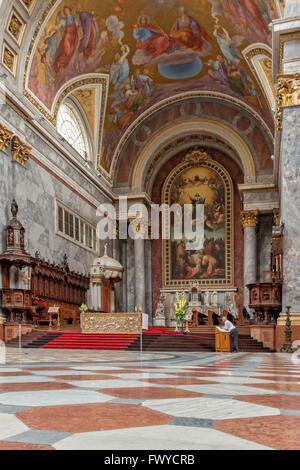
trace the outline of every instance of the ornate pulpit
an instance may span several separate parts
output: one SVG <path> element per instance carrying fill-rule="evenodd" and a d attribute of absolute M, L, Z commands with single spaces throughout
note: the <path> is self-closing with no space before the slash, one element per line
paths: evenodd
<path fill-rule="evenodd" d="M 34 261 L 26 251 L 24 245 L 24 236 L 25 230 L 21 223 L 17 218 L 18 210 L 18 205 L 14 199 L 11 206 L 12 217 L 6 228 L 6 249 L 0 256 L 0 262 L 2 277 L 2 284 L 1 288 L 2 294 L 2 309 L 10 312 L 10 321 L 14 322 L 16 314 L 23 316 L 21 321 L 25 322 L 26 312 L 30 312 L 32 305 L 31 278 L 31 271 Z"/>
<path fill-rule="evenodd" d="M 104 246 L 104 256 L 95 259 L 91 267 L 91 283 L 92 305 L 92 309 L 101 312 L 115 312 L 114 284 L 122 279 L 124 267 L 116 260 L 108 256 L 107 251 L 107 245 Z"/>

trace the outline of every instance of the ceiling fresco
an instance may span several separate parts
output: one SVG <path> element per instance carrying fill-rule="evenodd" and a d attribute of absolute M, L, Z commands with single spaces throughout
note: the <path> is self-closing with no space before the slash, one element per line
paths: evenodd
<path fill-rule="evenodd" d="M 114 151 L 123 133 L 136 119 L 150 107 L 175 95 L 197 90 L 210 91 L 238 98 L 254 108 L 266 121 L 270 121 L 270 111 L 266 100 L 242 52 L 248 46 L 256 42 L 271 46 L 271 34 L 267 25 L 277 16 L 275 2 L 266 0 L 185 0 L 183 4 L 180 0 L 108 0 L 101 3 L 95 0 L 63 0 L 57 2 L 32 51 L 32 59 L 29 66 L 27 88 L 30 93 L 49 112 L 60 88 L 71 80 L 84 74 L 100 72 L 109 75 L 109 82 L 101 160 L 101 166 L 109 173 Z"/>

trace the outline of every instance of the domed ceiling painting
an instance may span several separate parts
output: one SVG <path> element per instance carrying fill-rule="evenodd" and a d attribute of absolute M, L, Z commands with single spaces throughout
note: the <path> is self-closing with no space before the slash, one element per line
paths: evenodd
<path fill-rule="evenodd" d="M 150 107 L 175 95 L 202 90 L 226 94 L 244 101 L 270 122 L 270 111 L 263 95 L 242 53 L 247 46 L 254 43 L 271 44 L 271 35 L 268 25 L 275 16 L 275 6 L 272 1 L 262 0 L 187 0 L 183 3 L 176 0 L 112 0 L 100 2 L 95 0 L 64 0 L 51 2 L 44 17 L 45 23 L 32 50 L 31 60 L 29 64 L 27 88 L 33 98 L 49 112 L 60 88 L 74 78 L 90 73 L 105 74 L 109 79 L 105 116 L 101 166 L 108 172 L 115 147 L 124 132 L 136 118 Z"/>

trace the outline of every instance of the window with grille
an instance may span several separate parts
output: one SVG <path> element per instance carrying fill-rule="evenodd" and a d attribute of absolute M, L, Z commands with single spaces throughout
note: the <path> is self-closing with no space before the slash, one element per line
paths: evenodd
<path fill-rule="evenodd" d="M 57 202 L 57 233 L 66 237 L 67 238 L 72 240 L 76 243 L 97 253 L 97 245 L 96 228 L 91 225 L 82 219 L 77 215 L 71 212 Z"/>
<path fill-rule="evenodd" d="M 61 136 L 65 138 L 65 139 L 83 158 L 87 158 L 87 149 L 86 142 L 84 136 L 84 131 L 79 119 L 71 107 L 66 104 L 62 104 L 59 109 L 57 117 L 57 130 Z"/>

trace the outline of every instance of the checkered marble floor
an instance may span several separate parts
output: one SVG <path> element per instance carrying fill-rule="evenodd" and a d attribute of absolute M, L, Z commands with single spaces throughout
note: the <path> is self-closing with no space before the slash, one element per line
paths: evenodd
<path fill-rule="evenodd" d="M 237 354 L 223 353 L 145 353 L 110 351 L 77 351 L 15 350 L 11 348 L 7 350 L 6 364 L 0 364 L 0 449 L 77 450 L 89 449 L 106 450 L 142 450 L 261 449 L 300 449 L 300 366 L 293 363 L 290 355 L 279 354 L 241 353 Z"/>

